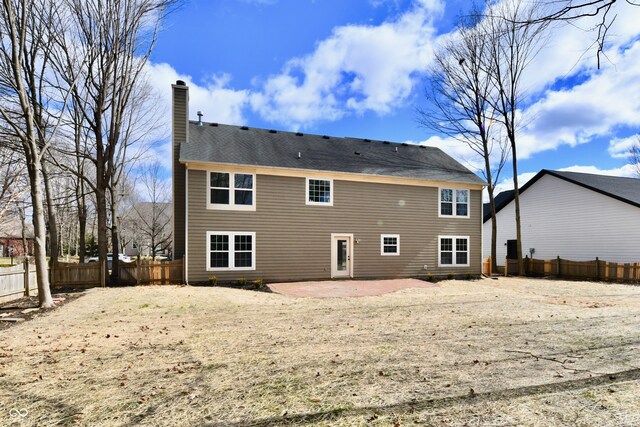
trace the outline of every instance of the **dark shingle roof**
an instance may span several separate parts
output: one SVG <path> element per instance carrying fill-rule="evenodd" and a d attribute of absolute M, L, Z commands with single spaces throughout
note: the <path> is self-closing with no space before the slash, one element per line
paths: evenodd
<path fill-rule="evenodd" d="M 494 200 L 495 204 L 496 212 L 500 210 L 510 202 L 513 198 L 514 190 L 507 190 L 502 192 L 495 196 Z M 483 222 L 485 222 L 491 218 L 490 207 L 490 203 L 483 203 Z"/>
<path fill-rule="evenodd" d="M 583 173 L 545 170 L 543 169 L 520 189 L 520 195 L 536 182 L 544 175 L 549 175 L 572 183 L 637 207 L 640 207 L 640 179 Z M 503 199 L 500 207 L 496 206 L 496 212 L 503 208 L 514 199 L 513 190 L 510 190 L 507 198 Z M 483 222 L 486 222 L 491 216 L 484 215 Z M 508 192 L 498 194 L 498 198 L 503 194 Z"/>
<path fill-rule="evenodd" d="M 181 162 L 206 162 L 325 171 L 329 171 L 452 182 L 484 185 L 484 181 L 438 148 L 354 138 L 343 138 L 206 123 L 201 126 L 196 122 L 190 122 L 189 131 L 189 142 L 181 144 L 180 157 Z"/>

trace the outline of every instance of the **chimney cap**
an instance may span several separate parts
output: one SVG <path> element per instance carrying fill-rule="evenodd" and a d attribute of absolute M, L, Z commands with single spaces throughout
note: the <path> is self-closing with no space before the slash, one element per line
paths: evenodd
<path fill-rule="evenodd" d="M 186 83 L 182 80 L 177 80 L 176 83 L 177 86 L 186 86 Z"/>

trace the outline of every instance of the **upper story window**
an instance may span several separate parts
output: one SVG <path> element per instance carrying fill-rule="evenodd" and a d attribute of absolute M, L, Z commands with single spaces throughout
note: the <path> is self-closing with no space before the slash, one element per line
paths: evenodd
<path fill-rule="evenodd" d="M 246 173 L 223 172 L 209 171 L 209 207 L 215 209 L 255 210 L 255 175 Z"/>
<path fill-rule="evenodd" d="M 396 234 L 382 234 L 381 237 L 381 255 L 386 256 L 400 255 L 400 236 Z"/>
<path fill-rule="evenodd" d="M 442 188 L 440 191 L 440 205 L 439 216 L 469 217 L 469 190 L 465 189 L 448 189 Z"/>
<path fill-rule="evenodd" d="M 307 178 L 306 183 L 306 205 L 322 205 L 333 206 L 333 179 L 325 179 Z"/>

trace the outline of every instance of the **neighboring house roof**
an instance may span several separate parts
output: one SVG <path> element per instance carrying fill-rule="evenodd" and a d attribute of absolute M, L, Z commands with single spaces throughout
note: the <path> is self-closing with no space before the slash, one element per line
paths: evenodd
<path fill-rule="evenodd" d="M 513 199 L 513 195 L 514 191 L 512 190 L 507 190 L 499 193 L 498 195 L 494 196 L 494 200 L 496 212 L 503 208 L 507 204 Z M 483 222 L 485 222 L 491 218 L 490 203 L 483 203 Z"/>
<path fill-rule="evenodd" d="M 431 180 L 484 185 L 484 181 L 438 148 L 411 144 L 353 138 L 334 137 L 207 123 L 189 122 L 189 142 L 180 145 L 180 162 L 201 162 L 338 172 Z"/>
<path fill-rule="evenodd" d="M 520 189 L 519 194 L 523 193 L 536 182 L 545 175 L 549 175 L 588 189 L 631 205 L 636 207 L 640 207 L 640 179 L 632 178 L 563 171 L 553 171 L 543 169 Z M 496 206 L 496 212 L 502 209 L 514 199 L 514 190 L 498 194 L 496 200 L 505 193 L 509 193 L 502 198 L 500 207 Z M 486 222 L 491 216 L 484 215 L 483 222 Z"/>
<path fill-rule="evenodd" d="M 7 238 L 22 239 L 22 222 L 19 218 L 13 217 L 9 217 L 7 218 L 0 219 L 0 238 Z M 29 239 L 34 239 L 34 228 L 32 224 L 26 223 L 25 237 Z"/>

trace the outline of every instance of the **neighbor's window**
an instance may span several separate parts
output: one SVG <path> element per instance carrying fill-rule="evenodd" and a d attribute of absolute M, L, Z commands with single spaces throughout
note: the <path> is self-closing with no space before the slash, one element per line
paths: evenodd
<path fill-rule="evenodd" d="M 211 171 L 209 174 L 209 206 L 213 208 L 222 209 L 251 209 L 255 207 L 254 198 L 255 186 L 254 182 L 256 178 L 254 174 L 224 172 L 217 172 Z"/>
<path fill-rule="evenodd" d="M 469 217 L 469 190 L 449 189 L 440 189 L 440 216 L 452 216 Z"/>
<path fill-rule="evenodd" d="M 333 181 L 330 179 L 319 179 L 307 178 L 306 199 L 306 204 L 311 205 L 333 205 L 332 188 Z"/>
<path fill-rule="evenodd" d="M 400 255 L 400 235 L 393 235 L 385 234 L 381 236 L 381 255 L 385 256 L 394 255 Z"/>
<path fill-rule="evenodd" d="M 469 237 L 447 236 L 441 236 L 439 239 L 439 262 L 440 266 L 469 266 Z"/>
<path fill-rule="evenodd" d="M 208 270 L 255 270 L 255 232 L 207 232 L 208 244 Z"/>

